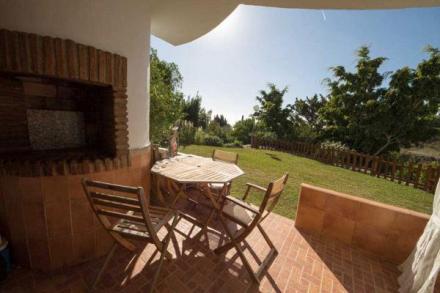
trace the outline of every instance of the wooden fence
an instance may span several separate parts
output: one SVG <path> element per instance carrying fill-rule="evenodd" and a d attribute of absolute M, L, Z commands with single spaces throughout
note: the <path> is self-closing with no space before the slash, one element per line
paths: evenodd
<path fill-rule="evenodd" d="M 324 163 L 371 175 L 380 178 L 384 178 L 400 184 L 410 185 L 416 188 L 424 190 L 433 194 L 440 176 L 440 166 L 434 166 L 427 164 L 404 163 L 386 160 L 379 156 L 375 156 L 329 147 L 322 146 L 318 144 L 314 144 L 299 142 L 291 142 L 275 140 L 269 140 L 252 137 L 251 144 L 253 148 L 258 148 L 282 151 L 298 155 L 317 160 Z"/>

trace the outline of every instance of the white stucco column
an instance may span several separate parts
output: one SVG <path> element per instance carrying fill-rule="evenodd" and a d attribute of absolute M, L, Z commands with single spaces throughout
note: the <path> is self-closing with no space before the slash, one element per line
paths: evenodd
<path fill-rule="evenodd" d="M 127 80 L 129 141 L 130 149 L 141 148 L 149 145 L 149 78 L 148 74 L 150 42 L 150 5 L 148 0 L 131 0 L 127 1 L 115 0 L 1 0 L 0 4 L 0 28 L 70 39 L 82 44 L 88 45 L 127 57 L 128 63 Z"/>

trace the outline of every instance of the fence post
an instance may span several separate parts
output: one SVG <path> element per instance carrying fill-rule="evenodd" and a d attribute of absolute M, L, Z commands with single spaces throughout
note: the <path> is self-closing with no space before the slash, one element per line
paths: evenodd
<path fill-rule="evenodd" d="M 431 179 L 432 167 L 431 165 L 428 165 L 427 169 L 425 170 L 425 174 L 424 178 L 425 180 L 423 189 L 426 191 L 430 190 L 429 189 L 429 183 Z"/>
<path fill-rule="evenodd" d="M 334 158 L 335 158 L 335 162 L 336 166 L 341 166 L 341 151 L 337 149 L 335 149 Z"/>
<path fill-rule="evenodd" d="M 398 182 L 399 184 L 403 181 L 404 177 L 404 168 L 403 164 L 404 163 L 398 165 Z"/>
<path fill-rule="evenodd" d="M 383 160 L 383 167 L 384 165 L 383 172 L 383 177 L 386 178 L 390 177 L 389 173 L 390 163 L 389 161 Z"/>
<path fill-rule="evenodd" d="M 378 177 L 379 178 L 381 174 L 381 170 L 382 164 L 381 166 L 382 160 L 381 156 L 380 158 L 379 156 L 376 161 L 376 168 L 375 173 L 376 177 Z"/>
<path fill-rule="evenodd" d="M 357 153 L 356 152 L 352 152 L 352 171 L 356 171 L 357 155 Z"/>
<path fill-rule="evenodd" d="M 392 168 L 391 181 L 395 182 L 394 181 L 395 179 L 396 167 L 396 160 L 393 160 L 392 164 Z"/>
<path fill-rule="evenodd" d="M 419 164 L 417 169 L 415 178 L 414 179 L 414 188 L 419 188 L 419 181 L 422 169 L 422 164 Z"/>
<path fill-rule="evenodd" d="M 365 155 L 364 160 L 364 168 L 363 166 L 364 170 L 365 175 L 368 171 L 368 169 L 370 157 L 369 155 Z"/>
<path fill-rule="evenodd" d="M 405 184 L 408 186 L 410 182 L 412 182 L 413 165 L 413 164 L 411 161 L 408 167 L 408 172 L 406 178 L 407 176 Z"/>
<path fill-rule="evenodd" d="M 349 163 L 350 156 L 348 151 L 343 151 L 343 167 L 346 168 L 347 168 L 347 166 Z"/>

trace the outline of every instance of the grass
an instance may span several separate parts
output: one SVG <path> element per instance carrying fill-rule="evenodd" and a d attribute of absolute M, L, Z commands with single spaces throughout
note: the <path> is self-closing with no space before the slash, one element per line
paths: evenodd
<path fill-rule="evenodd" d="M 295 218 L 300 183 L 306 183 L 369 199 L 426 213 L 431 213 L 432 209 L 433 195 L 417 189 L 360 173 L 328 165 L 309 159 L 300 157 L 282 152 L 244 148 L 220 148 L 239 154 L 239 166 L 244 170 L 245 174 L 234 181 L 231 193 L 236 196 L 241 196 L 244 192 L 246 182 L 251 182 L 266 187 L 271 180 L 281 176 L 285 172 L 289 173 L 288 185 L 274 212 L 289 218 Z M 210 157 L 214 147 L 193 145 L 180 148 L 181 152 Z M 262 197 L 261 193 L 256 192 L 249 195 L 249 200 L 258 205 Z"/>

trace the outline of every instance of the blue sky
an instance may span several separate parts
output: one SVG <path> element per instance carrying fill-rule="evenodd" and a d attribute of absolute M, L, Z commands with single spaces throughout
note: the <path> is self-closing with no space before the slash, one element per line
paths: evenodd
<path fill-rule="evenodd" d="M 306 10 L 269 8 L 242 5 L 237 8 L 223 23 L 206 35 L 190 43 L 175 47 L 153 36 L 150 45 L 157 49 L 159 58 L 177 63 L 184 78 L 182 89 L 185 95 L 194 95 L 198 92 L 203 98 L 203 106 L 208 109 L 212 109 L 214 114 L 224 114 L 230 123 L 252 113 L 259 90 L 264 89 L 269 81 L 280 87 L 288 86 L 285 103 L 292 103 L 297 96 L 301 98 L 318 93 L 326 94 L 326 88 L 322 81 L 325 77 L 330 77 L 329 67 L 341 64 L 352 70 L 355 63 L 355 51 L 362 45 L 369 45 L 373 56 L 384 56 L 389 58 L 383 67 L 383 71 L 394 70 L 403 66 L 413 67 L 425 57 L 423 50 L 427 43 L 440 48 L 440 8 L 368 11 Z"/>

